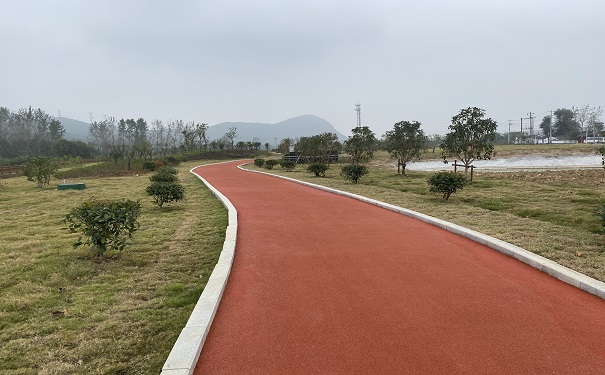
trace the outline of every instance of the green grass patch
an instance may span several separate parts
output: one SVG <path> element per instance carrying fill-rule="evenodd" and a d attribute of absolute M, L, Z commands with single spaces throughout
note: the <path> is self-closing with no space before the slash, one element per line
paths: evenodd
<path fill-rule="evenodd" d="M 147 374 L 158 373 L 199 297 L 219 256 L 227 223 L 227 211 L 188 169 L 200 163 L 191 162 L 179 168 L 179 179 L 186 189 L 186 200 L 160 210 L 144 192 L 149 182 L 148 176 L 132 174 L 123 177 L 95 178 L 80 177 L 87 190 L 56 190 L 57 179 L 41 191 L 23 177 L 4 180 L 5 189 L 0 193 L 0 225 L 3 233 L 0 240 L 0 373 L 33 374 Z M 73 250 L 71 245 L 78 236 L 63 229 L 63 218 L 69 209 L 94 196 L 100 199 L 126 198 L 141 201 L 140 229 L 123 253 L 107 252 L 104 260 L 95 260 L 86 248 Z"/>

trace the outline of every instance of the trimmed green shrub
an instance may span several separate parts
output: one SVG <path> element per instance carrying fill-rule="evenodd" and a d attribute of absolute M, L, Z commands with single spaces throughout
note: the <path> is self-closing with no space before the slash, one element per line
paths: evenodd
<path fill-rule="evenodd" d="M 368 173 L 367 167 L 363 165 L 353 164 L 342 166 L 340 175 L 344 178 L 353 182 L 354 183 L 358 183 L 359 178 Z"/>
<path fill-rule="evenodd" d="M 167 174 L 176 175 L 178 174 L 178 170 L 172 166 L 164 165 L 165 166 L 160 166 L 157 170 L 156 174 Z"/>
<path fill-rule="evenodd" d="M 430 186 L 429 191 L 434 192 L 442 193 L 445 200 L 448 200 L 451 195 L 457 191 L 462 189 L 468 182 L 467 177 L 459 173 L 451 172 L 439 172 L 434 175 L 427 181 Z"/>
<path fill-rule="evenodd" d="M 151 161 L 145 161 L 142 163 L 142 167 L 144 170 L 152 172 L 155 171 L 157 166 L 155 162 Z"/>
<path fill-rule="evenodd" d="M 64 221 L 68 226 L 70 233 L 80 232 L 86 237 L 86 241 L 82 241 L 82 236 L 73 244 L 74 250 L 82 245 L 91 245 L 91 251 L 99 258 L 102 258 L 107 250 L 114 250 L 123 251 L 127 244 L 127 242 L 138 229 L 139 227 L 138 219 L 141 207 L 139 201 L 123 200 L 118 201 L 104 200 L 97 200 L 93 199 L 86 201 L 79 206 L 72 209 L 66 216 Z"/>
<path fill-rule="evenodd" d="M 161 208 L 163 204 L 184 199 L 184 187 L 180 184 L 178 184 L 178 176 L 177 178 L 178 171 L 174 167 L 166 166 L 161 166 L 154 175 L 150 177 L 151 184 L 146 189 L 147 194 L 153 197 L 156 204 Z"/>
<path fill-rule="evenodd" d="M 163 166 L 157 169 L 155 174 L 150 177 L 150 182 L 160 182 L 175 183 L 179 180 L 177 176 L 178 172 L 174 167 L 167 166 Z"/>
<path fill-rule="evenodd" d="M 172 166 L 178 166 L 180 163 L 181 162 L 177 157 L 173 156 L 167 156 L 162 160 L 163 164 L 163 165 Z"/>
<path fill-rule="evenodd" d="M 265 159 L 261 158 L 258 158 L 254 160 L 254 165 L 258 167 L 263 167 L 265 163 Z"/>
<path fill-rule="evenodd" d="M 312 163 L 307 167 L 307 171 L 311 173 L 315 174 L 316 177 L 324 177 L 325 173 L 328 169 L 328 165 L 324 163 L 318 162 L 314 162 L 316 163 Z"/>
<path fill-rule="evenodd" d="M 33 181 L 37 183 L 37 187 L 41 190 L 44 185 L 49 185 L 51 176 L 56 172 L 59 167 L 59 163 L 57 159 L 41 156 L 35 157 L 27 157 L 26 163 L 23 167 L 23 173 L 26 177 L 28 181 Z"/>
<path fill-rule="evenodd" d="M 268 159 L 270 160 L 266 160 L 264 165 L 265 169 L 271 170 L 276 165 L 279 163 L 278 161 L 273 159 Z"/>
<path fill-rule="evenodd" d="M 180 184 L 173 182 L 166 182 L 161 181 L 157 182 L 154 182 L 146 188 L 146 193 L 154 198 L 154 202 L 161 208 L 164 203 L 176 202 L 184 199 L 184 187 Z"/>
<path fill-rule="evenodd" d="M 291 171 L 295 169 L 296 165 L 297 164 L 293 161 L 291 161 L 287 160 L 289 161 L 284 161 L 280 162 L 280 166 L 285 170 L 287 171 Z"/>

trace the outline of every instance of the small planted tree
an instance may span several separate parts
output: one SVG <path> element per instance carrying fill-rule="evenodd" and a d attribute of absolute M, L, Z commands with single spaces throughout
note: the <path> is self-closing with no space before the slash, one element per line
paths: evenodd
<path fill-rule="evenodd" d="M 38 156 L 36 157 L 28 157 L 23 168 L 23 172 L 28 181 L 33 181 L 37 183 L 37 187 L 41 190 L 44 185 L 49 185 L 51 177 L 57 170 L 59 166 L 57 159 L 46 157 Z"/>
<path fill-rule="evenodd" d="M 317 177 L 324 177 L 326 172 L 328 168 L 328 165 L 324 163 L 318 162 L 314 163 L 312 163 L 307 167 L 307 171 L 314 174 Z"/>
<path fill-rule="evenodd" d="M 467 184 L 467 180 L 466 176 L 458 173 L 452 172 L 439 172 L 434 175 L 427 181 L 430 186 L 430 191 L 433 192 L 442 193 L 445 200 L 448 200 L 451 195 L 457 191 L 462 189 Z"/>
<path fill-rule="evenodd" d="M 368 173 L 367 167 L 363 165 L 353 164 L 343 166 L 340 173 L 342 177 L 353 182 L 354 183 L 358 183 L 359 178 Z"/>
<path fill-rule="evenodd" d="M 405 176 L 407 163 L 415 159 L 419 158 L 427 140 L 427 138 L 424 133 L 420 128 L 421 124 L 416 121 L 411 122 L 407 121 L 402 121 L 395 124 L 392 130 L 385 132 L 384 139 L 385 150 L 389 152 L 390 156 L 397 159 L 397 173 Z"/>
<path fill-rule="evenodd" d="M 497 127 L 497 123 L 490 118 L 485 118 L 485 110 L 475 107 L 469 107 L 460 111 L 457 115 L 452 117 L 452 124 L 448 127 L 450 131 L 445 137 L 441 145 L 443 161 L 447 163 L 452 157 L 461 161 L 465 166 L 465 173 L 474 160 L 490 160 L 493 153 L 495 139 Z"/>
<path fill-rule="evenodd" d="M 272 170 L 274 166 L 278 164 L 279 162 L 277 160 L 271 159 L 270 160 L 266 160 L 264 165 L 265 167 L 265 169 Z"/>
<path fill-rule="evenodd" d="M 261 158 L 258 158 L 254 160 L 254 165 L 261 168 L 263 167 L 265 163 L 265 159 Z"/>
<path fill-rule="evenodd" d="M 163 166 L 159 168 L 157 172 L 150 177 L 151 184 L 146 189 L 147 194 L 153 197 L 155 203 L 161 208 L 164 203 L 168 203 L 183 200 L 185 195 L 184 188 L 178 181 L 177 175 L 178 171 L 172 167 Z"/>
<path fill-rule="evenodd" d="M 280 166 L 285 170 L 289 172 L 290 171 L 294 170 L 296 163 L 293 161 L 288 160 L 280 162 Z"/>
<path fill-rule="evenodd" d="M 138 218 L 140 214 L 140 204 L 138 201 L 124 200 L 115 201 L 107 200 L 96 200 L 93 198 L 72 209 L 66 216 L 64 221 L 68 226 L 68 230 L 72 233 L 81 232 L 86 239 L 84 241 L 81 235 L 73 245 L 75 249 L 82 245 L 90 245 L 90 249 L 96 257 L 102 258 L 107 250 L 113 250 L 123 251 L 127 244 L 127 242 L 139 228 Z"/>
<path fill-rule="evenodd" d="M 158 182 L 154 182 L 146 188 L 147 194 L 153 197 L 156 204 L 161 208 L 165 202 L 166 203 L 175 202 L 184 199 L 184 187 L 180 184 L 176 183 Z"/>
<path fill-rule="evenodd" d="M 371 159 L 376 148 L 376 144 L 377 142 L 374 133 L 366 126 L 361 127 L 357 127 L 352 130 L 353 135 L 348 138 L 344 143 L 344 149 L 351 157 L 352 164 L 358 164 L 361 162 L 367 161 Z"/>

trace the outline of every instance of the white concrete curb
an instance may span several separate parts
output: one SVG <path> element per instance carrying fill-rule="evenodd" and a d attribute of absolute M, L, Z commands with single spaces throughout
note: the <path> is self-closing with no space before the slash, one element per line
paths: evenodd
<path fill-rule="evenodd" d="M 206 185 L 228 210 L 228 224 L 224 244 L 218 261 L 186 325 L 181 332 L 162 368 L 161 375 L 191 375 L 194 371 L 202 348 L 215 315 L 228 279 L 234 258 L 237 233 L 237 211 L 230 201 L 221 193 L 203 178 L 192 170 L 201 166 L 191 168 L 190 172 L 196 176 Z"/>
<path fill-rule="evenodd" d="M 605 283 L 570 269 L 555 262 L 512 244 L 464 227 L 427 215 L 411 210 L 362 196 L 323 186 L 265 172 L 245 169 L 241 167 L 245 164 L 238 166 L 238 168 L 245 171 L 263 174 L 287 180 L 333 193 L 349 197 L 387 209 L 422 221 L 439 227 L 456 234 L 487 246 L 493 249 L 518 260 L 530 266 L 548 274 L 560 280 L 601 298 L 605 300 Z"/>

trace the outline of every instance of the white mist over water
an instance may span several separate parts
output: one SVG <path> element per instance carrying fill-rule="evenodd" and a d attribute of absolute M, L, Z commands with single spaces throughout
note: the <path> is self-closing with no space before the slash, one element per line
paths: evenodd
<path fill-rule="evenodd" d="M 549 157 L 537 156 L 531 156 L 504 158 L 489 160 L 480 160 L 472 163 L 476 167 L 476 171 L 488 171 L 527 170 L 571 169 L 597 168 L 602 167 L 601 162 L 601 156 L 593 155 L 582 155 L 578 156 L 553 156 Z M 407 169 L 422 171 L 454 170 L 452 163 L 445 164 L 441 161 L 428 161 L 426 162 L 412 162 L 407 164 Z"/>

